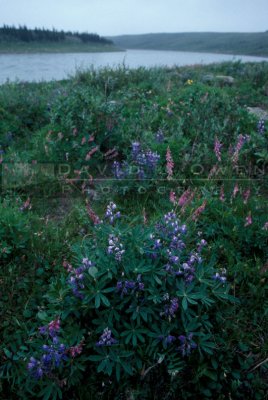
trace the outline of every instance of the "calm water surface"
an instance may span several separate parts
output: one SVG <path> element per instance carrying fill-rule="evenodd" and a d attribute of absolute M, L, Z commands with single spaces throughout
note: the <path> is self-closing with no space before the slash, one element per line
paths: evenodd
<path fill-rule="evenodd" d="M 140 50 L 128 50 L 125 52 L 103 53 L 79 53 L 57 54 L 0 54 L 0 83 L 4 83 L 7 79 L 12 81 L 16 80 L 27 81 L 41 81 L 58 80 L 66 78 L 73 74 L 78 70 L 92 68 L 110 67 L 115 68 L 123 64 L 130 68 L 160 66 L 167 66 L 171 67 L 175 65 L 179 66 L 195 64 L 208 64 L 213 62 L 232 61 L 240 60 L 245 62 L 250 61 L 268 61 L 268 58 L 247 56 L 237 56 L 220 54 L 198 53 L 170 51 Z"/>

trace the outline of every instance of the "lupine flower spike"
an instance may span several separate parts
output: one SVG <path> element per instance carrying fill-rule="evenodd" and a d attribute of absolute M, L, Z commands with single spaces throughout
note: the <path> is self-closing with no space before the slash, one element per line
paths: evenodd
<path fill-rule="evenodd" d="M 214 152 L 219 162 L 221 161 L 221 149 L 222 145 L 219 141 L 217 137 L 215 138 L 214 147 Z"/>
<path fill-rule="evenodd" d="M 168 146 L 166 154 L 166 160 L 167 164 L 166 164 L 167 178 L 169 180 L 171 180 L 173 175 L 174 164 L 170 148 Z"/>

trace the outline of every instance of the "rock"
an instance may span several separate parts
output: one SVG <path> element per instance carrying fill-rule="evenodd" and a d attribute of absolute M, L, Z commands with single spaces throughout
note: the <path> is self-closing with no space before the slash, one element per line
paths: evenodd
<path fill-rule="evenodd" d="M 258 119 L 262 119 L 266 121 L 268 120 L 268 112 L 259 107 L 247 107 L 247 111 L 251 114 L 256 116 Z"/>
<path fill-rule="evenodd" d="M 235 80 L 232 76 L 216 75 L 216 76 L 212 74 L 206 74 L 208 75 L 204 75 L 202 79 L 205 82 L 219 82 L 220 84 L 227 85 L 233 85 L 233 84 Z"/>
<path fill-rule="evenodd" d="M 224 84 L 231 85 L 233 85 L 234 81 L 235 81 L 233 77 L 231 76 L 218 75 L 214 78 L 220 82 Z"/>

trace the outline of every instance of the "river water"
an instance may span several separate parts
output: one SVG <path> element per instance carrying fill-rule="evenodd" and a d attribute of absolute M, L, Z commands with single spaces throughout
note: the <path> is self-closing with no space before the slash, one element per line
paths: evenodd
<path fill-rule="evenodd" d="M 7 80 L 13 81 L 17 80 L 22 81 L 42 81 L 59 80 L 70 77 L 78 70 L 84 70 L 90 68 L 112 67 L 113 68 L 124 65 L 131 68 L 161 66 L 166 66 L 171 67 L 176 65 L 180 66 L 198 64 L 206 64 L 225 61 L 235 61 L 240 60 L 243 62 L 256 62 L 264 61 L 268 62 L 268 58 L 248 56 L 239 56 L 220 54 L 168 51 L 144 50 L 127 50 L 126 52 L 100 53 L 78 53 L 54 54 L 50 53 L 46 54 L 42 53 L 32 54 L 0 54 L 0 83 L 4 83 Z"/>

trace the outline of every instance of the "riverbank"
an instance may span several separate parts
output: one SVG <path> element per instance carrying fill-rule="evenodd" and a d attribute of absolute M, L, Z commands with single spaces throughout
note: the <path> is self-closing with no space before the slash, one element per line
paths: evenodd
<path fill-rule="evenodd" d="M 24 42 L 0 42 L 0 54 L 26 54 L 49 53 L 86 53 L 109 52 L 113 52 L 124 51 L 115 45 L 105 44 L 93 44 L 74 42 L 46 42 L 32 42 L 28 43 Z"/>
<path fill-rule="evenodd" d="M 163 50 L 169 50 L 195 52 L 200 52 L 215 53 L 259 56 L 268 57 L 268 32 L 250 33 L 234 33 L 200 32 L 186 32 L 184 33 L 160 33 L 133 35 L 125 35 L 110 37 L 111 40 L 119 47 L 127 49 L 140 49 Z"/>

